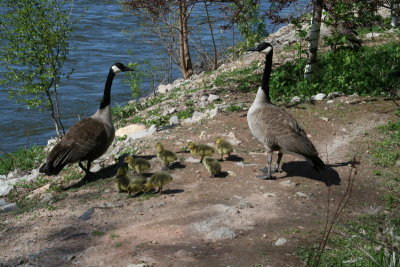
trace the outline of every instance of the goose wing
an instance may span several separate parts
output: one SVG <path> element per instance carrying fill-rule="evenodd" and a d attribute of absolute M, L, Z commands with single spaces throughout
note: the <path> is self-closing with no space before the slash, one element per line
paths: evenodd
<path fill-rule="evenodd" d="M 87 118 L 78 122 L 73 126 L 70 129 L 58 144 L 53 148 L 48 157 L 47 162 L 52 164 L 54 167 L 60 165 L 65 166 L 66 164 L 95 158 L 99 154 L 101 155 L 108 147 L 109 142 L 107 132 L 102 122 L 92 118 Z"/>

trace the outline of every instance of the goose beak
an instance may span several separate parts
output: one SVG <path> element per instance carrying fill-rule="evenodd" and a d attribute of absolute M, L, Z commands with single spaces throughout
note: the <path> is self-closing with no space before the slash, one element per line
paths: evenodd
<path fill-rule="evenodd" d="M 250 48 L 245 51 L 249 51 L 254 52 L 254 51 L 258 52 L 260 51 L 256 48 Z"/>
<path fill-rule="evenodd" d="M 134 69 L 124 66 L 124 69 L 123 67 L 122 72 L 130 71 L 134 71 Z"/>

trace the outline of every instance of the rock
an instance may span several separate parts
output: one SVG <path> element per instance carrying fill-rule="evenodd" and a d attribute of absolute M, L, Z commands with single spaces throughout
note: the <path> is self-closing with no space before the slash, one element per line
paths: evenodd
<path fill-rule="evenodd" d="M 207 115 L 208 113 L 209 118 L 214 118 L 218 113 L 218 108 L 213 108 L 215 109 L 207 110 Z"/>
<path fill-rule="evenodd" d="M 90 171 L 94 173 L 95 173 L 101 170 L 102 168 L 100 164 L 95 164 L 91 167 Z"/>
<path fill-rule="evenodd" d="M 41 202 L 44 203 L 51 203 L 53 200 L 53 194 L 49 192 L 45 193 L 44 193 L 41 198 Z"/>
<path fill-rule="evenodd" d="M 37 169 L 33 169 L 29 174 L 23 176 L 10 179 L 6 180 L 4 179 L 0 180 L 0 197 L 2 196 L 6 196 L 13 188 L 16 183 L 19 182 L 28 182 L 33 180 L 37 178 L 39 174 L 38 170 Z"/>
<path fill-rule="evenodd" d="M 169 125 L 175 125 L 180 123 L 180 121 L 177 115 L 173 115 L 175 116 L 171 116 L 169 120 Z"/>
<path fill-rule="evenodd" d="M 18 208 L 16 203 L 8 203 L 8 204 L 0 206 L 0 212 L 8 212 L 16 210 Z"/>
<path fill-rule="evenodd" d="M 207 99 L 209 102 L 212 102 L 219 99 L 221 98 L 219 96 L 214 94 L 210 94 Z"/>
<path fill-rule="evenodd" d="M 83 220 L 89 220 L 91 217 L 95 209 L 96 208 L 92 207 L 90 208 L 81 215 L 78 219 Z"/>
<path fill-rule="evenodd" d="M 196 111 L 195 111 L 192 116 L 191 121 L 193 123 L 199 122 L 207 117 L 207 114 L 202 112 Z"/>
<path fill-rule="evenodd" d="M 115 136 L 118 137 L 133 135 L 134 134 L 141 131 L 146 130 L 146 126 L 142 124 L 131 124 L 125 127 L 120 128 L 117 130 L 116 131 Z"/>
<path fill-rule="evenodd" d="M 365 34 L 365 38 L 369 39 L 377 37 L 381 35 L 381 33 L 374 32 L 370 32 L 370 33 Z"/>
<path fill-rule="evenodd" d="M 334 100 L 329 100 L 328 99 L 327 104 L 330 104 L 334 103 Z"/>
<path fill-rule="evenodd" d="M 298 186 L 299 184 L 294 182 L 289 179 L 281 182 L 279 182 L 279 185 L 284 186 L 288 186 L 286 187 L 293 186 Z"/>
<path fill-rule="evenodd" d="M 199 159 L 196 159 L 192 157 L 189 157 L 185 159 L 185 162 L 194 163 L 198 163 L 199 161 Z"/>
<path fill-rule="evenodd" d="M 275 243 L 274 245 L 277 246 L 281 246 L 285 244 L 286 242 L 287 244 L 287 240 L 284 238 L 279 238 Z"/>
<path fill-rule="evenodd" d="M 127 137 L 127 142 L 131 142 L 133 140 L 142 138 L 151 136 L 157 131 L 157 127 L 155 125 L 151 125 L 150 128 L 139 131 L 132 133 L 128 134 Z"/>
<path fill-rule="evenodd" d="M 26 197 L 29 199 L 31 199 L 35 197 L 48 191 L 51 185 L 52 184 L 47 184 L 34 190 Z"/>
<path fill-rule="evenodd" d="M 327 98 L 330 99 L 336 98 L 344 95 L 343 93 L 339 92 L 332 92 L 328 94 Z"/>
<path fill-rule="evenodd" d="M 317 95 L 313 96 L 312 95 L 312 100 L 319 101 L 320 101 L 326 98 L 326 94 L 322 93 L 318 93 Z"/>
<path fill-rule="evenodd" d="M 301 98 L 297 96 L 295 96 L 291 99 L 291 103 L 297 103 L 301 102 Z"/>
<path fill-rule="evenodd" d="M 298 191 L 300 192 L 297 192 L 293 195 L 304 198 L 309 198 L 309 196 L 305 193 Z"/>
<path fill-rule="evenodd" d="M 0 180 L 5 179 L 6 179 L 6 175 L 0 175 Z"/>
<path fill-rule="evenodd" d="M 328 122 L 329 120 L 329 118 L 325 117 L 320 117 L 323 121 Z"/>
<path fill-rule="evenodd" d="M 204 95 L 200 97 L 200 101 L 202 102 L 207 101 L 208 97 L 209 96 Z"/>
<path fill-rule="evenodd" d="M 157 87 L 156 91 L 157 93 L 164 94 L 168 92 L 173 88 L 172 84 L 168 84 L 164 85 L 165 84 L 161 84 Z"/>
<path fill-rule="evenodd" d="M 236 235 L 230 228 L 226 227 L 222 227 L 209 233 L 206 238 L 208 239 L 215 240 L 228 239 L 232 239 L 236 237 Z"/>
<path fill-rule="evenodd" d="M 145 263 L 142 263 L 138 264 L 128 264 L 127 267 L 149 267 L 149 265 Z"/>

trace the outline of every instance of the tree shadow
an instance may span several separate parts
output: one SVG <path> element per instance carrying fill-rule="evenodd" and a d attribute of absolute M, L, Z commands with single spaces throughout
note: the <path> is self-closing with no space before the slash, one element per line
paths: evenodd
<path fill-rule="evenodd" d="M 222 171 L 221 172 L 213 176 L 215 177 L 212 178 L 225 178 L 229 175 L 228 172 Z"/>
<path fill-rule="evenodd" d="M 282 164 L 282 170 L 286 172 L 286 176 L 280 177 L 280 179 L 284 178 L 293 177 L 299 176 L 318 181 L 324 182 L 326 186 L 336 185 L 340 185 L 341 179 L 338 173 L 333 169 L 331 165 L 327 165 L 326 169 L 320 173 L 316 172 L 306 161 L 293 161 Z M 343 164 L 335 166 L 344 166 L 348 164 L 343 162 Z"/>

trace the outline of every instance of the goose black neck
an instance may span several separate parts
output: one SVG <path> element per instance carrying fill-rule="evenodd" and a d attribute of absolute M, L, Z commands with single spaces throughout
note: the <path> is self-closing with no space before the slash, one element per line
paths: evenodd
<path fill-rule="evenodd" d="M 270 77 L 272 68 L 272 63 L 273 51 L 271 51 L 266 55 L 264 72 L 263 74 L 261 87 L 264 92 L 266 96 L 266 99 L 269 103 L 270 101 L 269 88 Z"/>
<path fill-rule="evenodd" d="M 100 109 L 104 109 L 106 107 L 110 105 L 111 91 L 111 90 L 113 79 L 115 75 L 114 71 L 111 69 L 110 69 L 105 86 L 104 91 L 103 98 L 100 104 Z"/>

